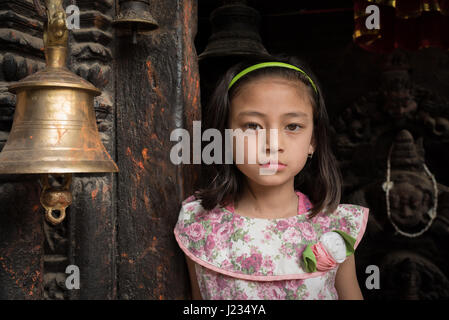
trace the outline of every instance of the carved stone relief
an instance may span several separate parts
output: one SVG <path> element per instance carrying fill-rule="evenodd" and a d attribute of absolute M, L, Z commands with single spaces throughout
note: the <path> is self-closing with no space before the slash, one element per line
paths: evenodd
<path fill-rule="evenodd" d="M 370 207 L 370 214 L 365 238 L 359 250 L 358 265 L 377 264 L 380 269 L 380 290 L 367 290 L 363 285 L 366 275 L 364 270 L 358 270 L 361 286 L 367 299 L 440 299 L 449 297 L 449 267 L 448 263 L 449 223 L 449 191 L 445 167 L 430 164 L 427 154 L 447 149 L 449 145 L 448 103 L 445 99 L 414 83 L 410 76 L 410 67 L 406 56 L 399 51 L 389 56 L 382 75 L 382 82 L 378 90 L 369 93 L 344 110 L 335 125 L 337 152 L 344 176 L 346 201 Z M 390 172 L 386 170 L 390 162 Z M 432 219 L 435 209 L 436 217 Z"/>

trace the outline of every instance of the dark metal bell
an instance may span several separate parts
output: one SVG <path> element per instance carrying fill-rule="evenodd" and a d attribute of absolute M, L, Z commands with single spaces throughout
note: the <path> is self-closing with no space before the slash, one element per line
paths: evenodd
<path fill-rule="evenodd" d="M 205 51 L 199 55 L 199 60 L 203 60 L 207 58 L 214 57 L 242 56 L 251 55 L 267 55 L 268 53 L 263 44 L 259 32 L 260 15 L 259 12 L 243 3 L 233 1 L 216 9 L 211 14 L 210 19 L 212 27 L 212 34 L 209 39 Z"/>
<path fill-rule="evenodd" d="M 157 22 L 152 16 L 149 9 L 149 0 L 119 0 L 119 12 L 113 22 L 113 26 L 122 30 L 132 32 L 133 36 L 133 43 L 136 43 L 136 33 L 141 32 L 145 32 L 153 30 L 159 27 Z"/>

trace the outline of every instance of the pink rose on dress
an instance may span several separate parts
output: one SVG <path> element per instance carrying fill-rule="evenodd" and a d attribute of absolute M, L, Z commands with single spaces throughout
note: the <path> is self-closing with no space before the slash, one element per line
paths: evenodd
<path fill-rule="evenodd" d="M 197 205 L 196 203 L 188 203 L 190 204 L 186 204 L 184 207 L 184 211 L 188 212 L 192 212 L 196 210 L 195 209 Z"/>
<path fill-rule="evenodd" d="M 293 228 L 286 231 L 283 236 L 283 240 L 286 242 L 292 243 L 296 243 L 300 242 L 301 238 L 301 235 L 299 231 Z"/>
<path fill-rule="evenodd" d="M 274 264 L 270 257 L 268 257 L 263 260 L 262 267 L 266 270 L 266 274 L 269 275 L 273 274 L 274 270 Z"/>
<path fill-rule="evenodd" d="M 216 236 L 216 240 L 221 243 L 224 243 L 229 240 L 230 237 L 233 231 L 233 229 L 229 222 L 224 222 L 226 223 L 215 223 L 212 227 L 212 231 L 215 235 Z"/>
<path fill-rule="evenodd" d="M 242 217 L 238 216 L 233 216 L 232 221 L 235 227 L 237 228 L 241 228 L 244 224 L 244 219 Z"/>
<path fill-rule="evenodd" d="M 265 283 L 260 283 L 258 289 L 258 294 L 259 298 L 263 299 L 274 300 L 284 300 L 286 295 L 286 294 L 285 290 L 281 287 L 272 282 L 267 282 Z"/>
<path fill-rule="evenodd" d="M 190 239 L 195 242 L 199 240 L 204 236 L 205 232 L 205 230 L 201 223 L 195 222 L 186 228 L 186 232 Z"/>
<path fill-rule="evenodd" d="M 354 207 L 351 211 L 354 217 L 357 217 L 361 215 L 362 213 L 363 212 L 356 207 Z"/>
<path fill-rule="evenodd" d="M 276 229 L 277 229 L 282 232 L 282 231 L 286 230 L 289 226 L 289 223 L 288 222 L 284 220 L 279 220 L 281 221 L 278 221 L 276 225 Z"/>
<path fill-rule="evenodd" d="M 302 222 L 304 223 L 299 223 L 298 226 L 303 236 L 306 240 L 313 240 L 316 238 L 316 234 L 315 231 L 310 223 Z"/>
<path fill-rule="evenodd" d="M 341 217 L 343 218 L 339 219 L 340 228 L 339 229 L 347 233 L 350 233 L 350 226 L 346 218 L 345 217 Z"/>
<path fill-rule="evenodd" d="M 316 223 L 320 225 L 323 229 L 328 230 L 330 226 L 330 222 L 331 222 L 329 217 L 327 216 L 320 216 L 316 218 Z"/>
<path fill-rule="evenodd" d="M 222 218 L 224 214 L 224 213 L 222 210 L 218 209 L 214 209 L 210 211 L 209 212 L 208 218 L 211 223 L 212 224 L 217 223 L 221 223 Z"/>
<path fill-rule="evenodd" d="M 291 291 L 296 292 L 300 286 L 301 287 L 303 285 L 304 281 L 303 279 L 291 279 L 293 280 L 289 280 L 285 281 L 285 285 L 288 290 L 293 290 Z"/>
<path fill-rule="evenodd" d="M 214 235 L 211 234 L 207 236 L 206 242 L 205 246 L 206 252 L 209 252 L 213 250 L 215 246 L 215 239 Z"/>
<path fill-rule="evenodd" d="M 242 265 L 241 263 L 242 269 L 250 270 L 252 267 L 254 273 L 258 272 L 262 263 L 262 255 L 258 253 L 252 253 L 251 256 L 243 260 Z"/>
<path fill-rule="evenodd" d="M 218 276 L 216 280 L 217 286 L 220 291 L 228 287 L 229 285 L 225 278 L 220 275 L 221 276 Z"/>
<path fill-rule="evenodd" d="M 271 232 L 263 232 L 264 240 L 269 241 L 273 238 L 272 237 L 270 233 Z"/>

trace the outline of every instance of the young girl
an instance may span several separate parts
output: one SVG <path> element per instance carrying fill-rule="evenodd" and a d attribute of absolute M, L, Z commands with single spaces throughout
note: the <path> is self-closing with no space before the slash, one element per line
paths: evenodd
<path fill-rule="evenodd" d="M 354 252 L 364 233 L 368 217 L 368 209 L 357 205 L 339 204 L 341 191 L 341 177 L 328 140 L 328 118 L 320 88 L 312 73 L 292 58 L 258 58 L 232 67 L 218 83 L 206 111 L 206 127 L 219 129 L 225 138 L 225 129 L 239 129 L 264 141 L 267 157 L 256 156 L 256 163 L 248 161 L 250 153 L 255 151 L 254 143 L 246 142 L 243 164 L 236 160 L 234 143 L 233 164 L 219 164 L 214 167 L 215 176 L 209 186 L 184 200 L 174 232 L 177 241 L 186 257 L 194 299 L 363 299 L 356 277 Z M 277 144 L 270 143 L 271 129 L 277 129 Z M 261 168 L 274 169 L 272 174 L 261 174 Z M 260 135 L 264 128 L 266 135 Z"/>

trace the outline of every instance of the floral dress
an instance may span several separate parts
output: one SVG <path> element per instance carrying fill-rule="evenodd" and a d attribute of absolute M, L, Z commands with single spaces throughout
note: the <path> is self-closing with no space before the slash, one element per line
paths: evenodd
<path fill-rule="evenodd" d="M 254 299 L 339 299 L 334 284 L 338 265 L 354 252 L 364 233 L 368 218 L 368 209 L 357 205 L 342 204 L 331 214 L 319 214 L 311 219 L 307 219 L 307 214 L 312 206 L 308 198 L 297 190 L 298 200 L 298 215 L 279 219 L 267 219 L 246 217 L 235 214 L 232 204 L 226 207 L 218 206 L 208 212 L 201 206 L 200 201 L 191 196 L 183 201 L 178 220 L 174 230 L 176 241 L 185 254 L 195 262 L 195 270 L 201 294 L 203 299 L 235 299 L 239 300 Z"/>

